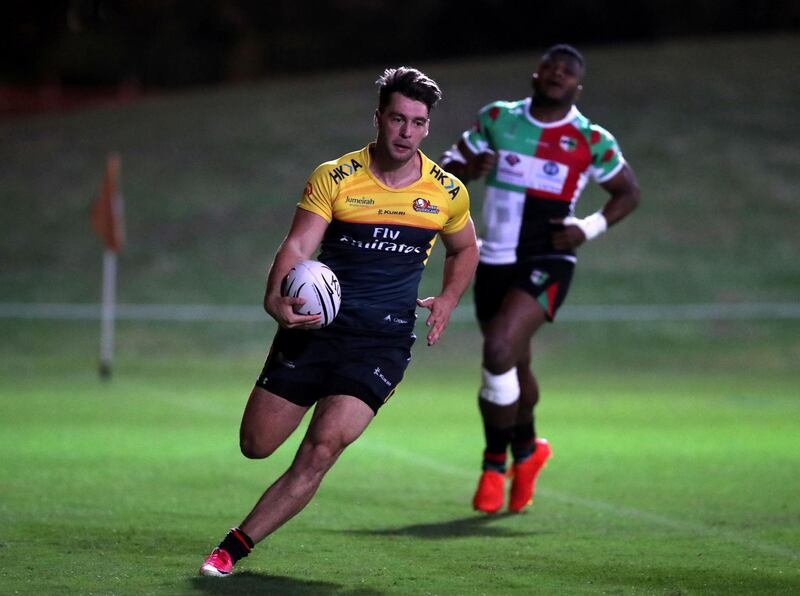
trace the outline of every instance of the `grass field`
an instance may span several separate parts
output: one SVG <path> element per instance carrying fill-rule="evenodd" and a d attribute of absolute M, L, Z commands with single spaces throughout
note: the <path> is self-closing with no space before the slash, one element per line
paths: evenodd
<path fill-rule="evenodd" d="M 769 323 L 736 325 L 725 336 L 707 339 L 695 350 L 717 352 L 710 362 L 669 351 L 683 332 L 701 336 L 700 330 L 673 325 L 582 325 L 579 341 L 575 324 L 546 334 L 548 347 L 537 360 L 545 400 L 539 411 L 540 428 L 551 439 L 555 455 L 541 477 L 536 505 L 525 515 L 482 517 L 469 507 L 481 449 L 478 417 L 474 405 L 476 356 L 466 347 L 477 339 L 471 325 L 457 325 L 438 349 L 418 348 L 407 381 L 363 437 L 343 456 L 308 509 L 256 549 L 237 576 L 222 583 L 193 576 L 204 554 L 247 511 L 263 488 L 290 462 L 297 436 L 268 461 L 247 461 L 237 453 L 237 427 L 242 405 L 262 355 L 254 348 L 203 353 L 204 347 L 225 342 L 194 326 L 171 325 L 150 334 L 185 340 L 188 356 L 180 358 L 169 343 L 157 354 L 140 342 L 135 324 L 121 327 L 121 339 L 139 349 L 119 359 L 113 383 L 98 382 L 90 358 L 96 331 L 86 323 L 56 324 L 56 336 L 72 338 L 71 344 L 34 358 L 32 338 L 44 334 L 35 324 L 6 322 L 2 330 L 13 338 L 24 326 L 28 339 L 4 354 L 0 378 L 2 507 L 2 593 L 188 594 L 193 593 L 362 594 L 791 594 L 800 589 L 797 529 L 800 518 L 797 436 L 799 376 L 785 352 L 797 354 L 799 325 L 783 329 L 784 339 L 768 345 L 728 340 L 769 331 Z M 744 359 L 772 363 L 757 374 L 738 365 Z"/>
<path fill-rule="evenodd" d="M 479 362 L 478 335 L 473 323 L 455 323 L 437 348 L 417 344 L 407 380 L 361 439 L 345 453 L 307 509 L 256 549 L 234 577 L 222 582 L 195 577 L 201 560 L 291 460 L 298 435 L 267 461 L 247 461 L 237 451 L 241 410 L 274 330 L 273 324 L 124 321 L 118 325 L 114 379 L 104 385 L 96 376 L 98 329 L 96 321 L 0 320 L 0 594 L 647 594 L 800 594 L 800 368 L 800 320 L 779 320 L 559 323 L 542 331 L 533 347 L 544 400 L 537 412 L 539 430 L 553 444 L 554 456 L 540 478 L 535 507 L 523 515 L 478 516 L 469 507 L 483 443 L 475 399 Z M 375 68 L 151 98 L 133 106 L 49 115 L 0 122 L 0 253 L 0 302 L 97 302 L 99 295 L 100 248 L 87 223 L 107 151 L 121 151 L 130 243 L 119 257 L 121 302 L 258 304 L 266 266 L 285 229 L 296 197 L 311 167 L 369 141 Z M 617 134 L 643 185 L 643 205 L 633 217 L 582 252 L 570 304 L 797 302 L 800 291 L 797 189 L 800 185 L 797 117 L 798 39 L 777 36 L 585 49 L 590 67 L 582 109 Z M 425 148 L 434 157 L 467 125 L 473 112 L 490 99 L 523 97 L 531 56 L 513 55 L 501 59 L 419 65 L 442 83 L 446 98 Z M 440 266 L 434 254 L 422 293 L 435 292 Z M 589 192 L 582 212 L 596 208 L 600 195 Z M 480 185 L 471 190 L 479 209 Z"/>

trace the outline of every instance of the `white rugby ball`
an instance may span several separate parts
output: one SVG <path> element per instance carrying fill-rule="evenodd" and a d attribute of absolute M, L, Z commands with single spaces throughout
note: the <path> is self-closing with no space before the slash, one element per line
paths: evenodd
<path fill-rule="evenodd" d="M 306 260 L 298 263 L 290 270 L 282 284 L 282 295 L 303 298 L 306 303 L 292 307 L 295 313 L 303 315 L 320 315 L 320 321 L 312 328 L 321 328 L 330 324 L 339 312 L 341 301 L 341 290 L 337 276 L 329 267 L 320 262 L 313 260 Z"/>

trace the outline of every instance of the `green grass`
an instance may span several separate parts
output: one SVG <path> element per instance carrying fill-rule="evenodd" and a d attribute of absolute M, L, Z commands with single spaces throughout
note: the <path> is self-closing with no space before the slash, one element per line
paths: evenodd
<path fill-rule="evenodd" d="M 798 324 L 772 330 L 773 343 L 756 340 L 770 329 L 767 323 L 735 324 L 721 337 L 696 326 L 615 324 L 565 325 L 544 331 L 535 357 L 544 397 L 538 413 L 540 431 L 551 439 L 555 455 L 541 477 L 536 504 L 526 515 L 483 517 L 470 510 L 482 444 L 475 396 L 477 375 L 476 333 L 472 325 L 455 325 L 440 347 L 417 346 L 407 380 L 361 439 L 345 453 L 307 509 L 263 543 L 241 566 L 241 573 L 223 584 L 193 576 L 201 559 L 231 525 L 238 523 L 265 487 L 290 463 L 299 433 L 268 461 L 250 462 L 237 453 L 238 420 L 271 329 L 213 331 L 214 325 L 156 325 L 142 342 L 141 324 L 122 325 L 114 381 L 103 385 L 94 375 L 95 324 L 4 322 L 2 330 L 20 349 L 4 349 L 0 374 L 0 479 L 0 544 L 7 562 L 1 572 L 4 593 L 64 593 L 169 594 L 188 593 L 384 594 L 783 594 L 800 590 L 796 530 L 800 517 L 796 424 L 800 411 L 796 390 L 800 377 L 786 352 L 798 354 Z M 745 354 L 767 367 L 740 367 Z M 756 338 L 751 344 L 729 340 L 730 336 Z M 156 353 L 151 338 L 164 339 Z"/>
<path fill-rule="evenodd" d="M 113 382 L 104 385 L 96 379 L 97 322 L 0 319 L 0 592 L 12 594 L 658 594 L 788 594 L 800 592 L 798 444 L 800 325 L 797 321 L 693 321 L 555 324 L 536 336 L 533 356 L 544 398 L 537 412 L 539 429 L 553 444 L 555 456 L 540 478 L 536 505 L 527 515 L 482 517 L 469 510 L 483 442 L 475 398 L 481 349 L 474 324 L 452 324 L 442 344 L 431 350 L 418 342 L 407 380 L 363 437 L 345 453 L 307 509 L 255 550 L 236 576 L 222 583 L 194 577 L 200 560 L 290 462 L 299 434 L 266 462 L 247 461 L 238 453 L 237 436 L 242 407 L 275 329 L 272 323 L 119 322 Z M 265 268 L 284 233 L 299 191 L 313 166 L 370 140 L 375 68 L 154 97 L 134 105 L 0 121 L 0 253 L 0 302 L 95 302 L 99 300 L 100 252 L 87 220 L 108 150 L 121 151 L 130 243 L 120 256 L 120 302 L 259 304 Z M 619 227 L 581 252 L 569 304 L 736 302 L 796 302 L 798 238 L 796 90 L 800 84 L 797 38 L 773 36 L 585 49 L 590 66 L 581 108 L 617 135 L 643 186 L 643 207 Z M 419 64 L 442 84 L 447 99 L 437 111 L 425 150 L 436 157 L 489 99 L 524 97 L 532 57 L 526 53 L 492 60 Z M 433 255 L 421 294 L 435 292 L 440 274 L 440 255 Z M 590 190 L 580 212 L 596 209 L 603 195 Z M 477 216 L 482 190 L 471 188 Z"/>

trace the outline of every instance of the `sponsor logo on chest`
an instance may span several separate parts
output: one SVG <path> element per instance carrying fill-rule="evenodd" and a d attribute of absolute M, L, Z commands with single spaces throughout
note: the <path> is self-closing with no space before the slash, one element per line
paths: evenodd
<path fill-rule="evenodd" d="M 419 254 L 423 253 L 423 247 L 406 241 L 401 240 L 401 231 L 387 227 L 377 226 L 372 229 L 372 236 L 364 239 L 356 238 L 347 234 L 341 234 L 339 238 L 339 242 L 359 249 L 408 254 L 412 253 Z"/>

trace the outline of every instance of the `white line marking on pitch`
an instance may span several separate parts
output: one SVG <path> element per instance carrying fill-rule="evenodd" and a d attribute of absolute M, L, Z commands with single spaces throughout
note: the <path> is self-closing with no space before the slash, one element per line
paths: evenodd
<path fill-rule="evenodd" d="M 593 499 L 586 498 L 544 488 L 538 488 L 537 493 L 561 502 L 579 505 L 592 510 L 609 513 L 621 518 L 638 519 L 652 524 L 699 535 L 710 538 L 716 538 L 771 555 L 784 557 L 794 560 L 800 559 L 800 552 L 776 545 L 741 537 L 731 532 L 718 530 L 705 525 L 671 518 L 663 515 Z M 380 452 L 391 457 L 428 468 L 436 472 L 467 480 L 474 480 L 477 472 L 467 470 L 461 467 L 450 465 L 414 452 L 382 443 L 368 437 L 363 437 L 349 449 L 357 446 Z"/>

